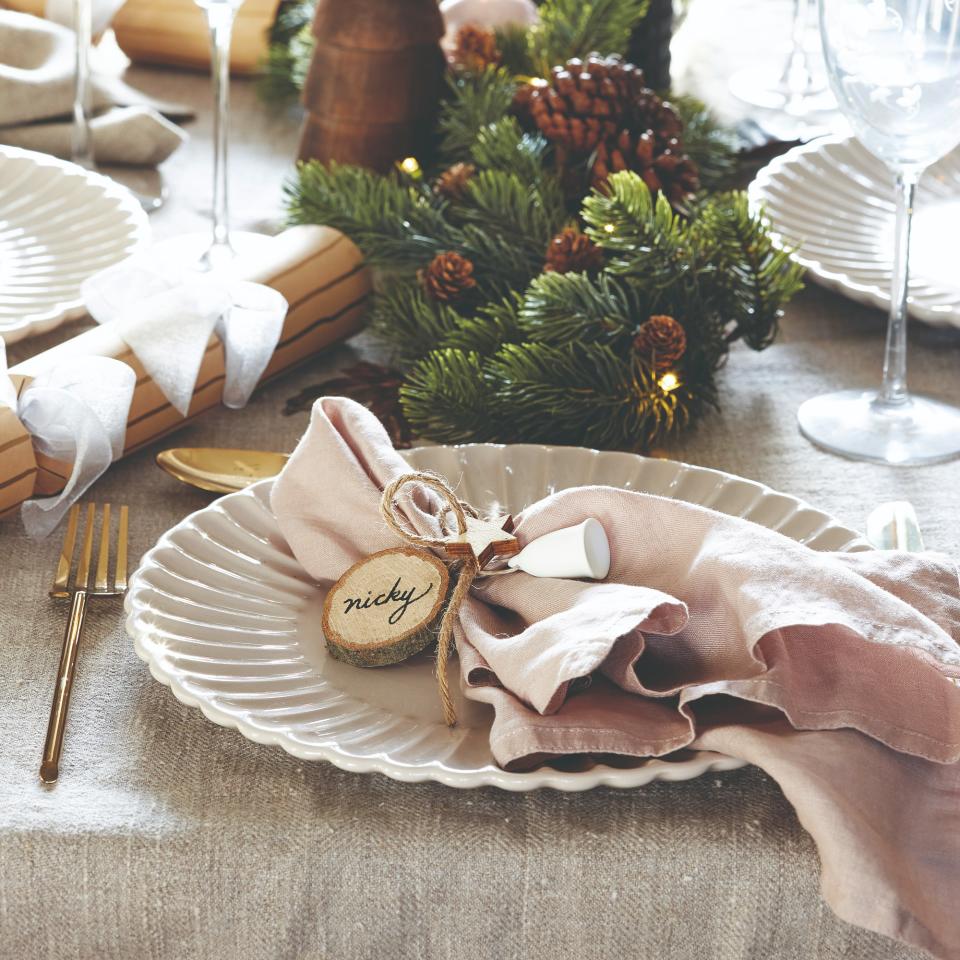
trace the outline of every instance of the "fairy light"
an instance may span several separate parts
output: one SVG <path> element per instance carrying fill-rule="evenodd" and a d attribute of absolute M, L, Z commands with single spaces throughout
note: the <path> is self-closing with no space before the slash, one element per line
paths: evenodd
<path fill-rule="evenodd" d="M 418 178 L 421 172 L 421 167 L 417 159 L 413 156 L 409 156 L 400 161 L 399 166 L 402 171 L 413 178 Z"/>
<path fill-rule="evenodd" d="M 615 225 L 612 223 L 606 223 L 603 228 L 606 233 L 611 234 L 615 232 Z"/>
<path fill-rule="evenodd" d="M 679 380 L 676 374 L 672 372 L 667 372 L 659 379 L 658 384 L 661 390 L 668 393 L 676 389 L 679 385 Z"/>

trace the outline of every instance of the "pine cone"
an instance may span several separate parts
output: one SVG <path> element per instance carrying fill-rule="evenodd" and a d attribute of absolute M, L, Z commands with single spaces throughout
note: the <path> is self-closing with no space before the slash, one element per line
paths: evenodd
<path fill-rule="evenodd" d="M 562 273 L 581 271 L 587 272 L 599 270 L 603 264 L 603 252 L 590 238 L 583 234 L 575 227 L 567 227 L 554 237 L 548 246 L 544 271 Z"/>
<path fill-rule="evenodd" d="M 615 137 L 598 145 L 591 178 L 595 187 L 601 187 L 609 174 L 624 170 L 632 170 L 638 173 L 652 192 L 663 191 L 672 204 L 677 205 L 699 188 L 698 170 L 692 160 L 684 154 L 680 141 L 676 138 L 669 138 L 662 148 L 658 147 L 656 134 L 649 130 L 636 134 L 624 129 Z"/>
<path fill-rule="evenodd" d="M 459 200 L 465 196 L 467 184 L 476 171 L 475 165 L 469 163 L 457 162 L 439 175 L 434 184 L 434 191 L 450 200 Z"/>
<path fill-rule="evenodd" d="M 640 326 L 633 343 L 634 350 L 648 361 L 653 369 L 658 372 L 665 371 L 674 366 L 684 355 L 686 348 L 686 336 L 683 326 L 672 317 L 665 315 L 653 315 Z"/>
<path fill-rule="evenodd" d="M 501 55 L 498 49 L 494 32 L 470 25 L 461 28 L 456 37 L 455 45 L 452 55 L 453 62 L 464 69 L 476 72 L 483 71 L 486 67 L 499 65 L 501 61 Z"/>
<path fill-rule="evenodd" d="M 436 300 L 444 302 L 455 301 L 477 285 L 472 275 L 474 267 L 471 261 L 456 252 L 438 253 L 427 267 L 419 271 L 418 277 L 427 295 Z"/>
<path fill-rule="evenodd" d="M 534 82 L 520 98 L 520 105 L 527 103 L 532 121 L 549 140 L 579 154 L 591 153 L 603 139 L 615 135 L 630 104 L 643 89 L 643 71 L 615 55 L 602 58 L 597 54 L 589 54 L 585 61 L 576 57 L 552 69 L 550 82 Z"/>
<path fill-rule="evenodd" d="M 699 186 L 696 165 L 684 153 L 682 141 L 683 123 L 673 107 L 643 85 L 643 71 L 615 56 L 603 58 L 591 53 L 584 61 L 573 59 L 552 71 L 550 82 L 541 79 L 519 89 L 513 108 L 522 118 L 526 115 L 555 146 L 562 170 L 570 175 L 562 178 L 576 191 L 583 188 L 576 171 L 589 163 L 592 186 L 601 187 L 610 173 L 631 169 L 641 176 L 653 192 L 663 191 L 675 206 Z"/>

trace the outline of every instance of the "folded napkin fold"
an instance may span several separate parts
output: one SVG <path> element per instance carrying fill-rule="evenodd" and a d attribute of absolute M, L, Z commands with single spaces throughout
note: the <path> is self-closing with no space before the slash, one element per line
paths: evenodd
<path fill-rule="evenodd" d="M 69 118 L 73 106 L 75 42 L 72 30 L 53 22 L 17 12 L 0 10 L 0 143 L 51 153 L 66 158 L 70 157 L 72 128 Z M 99 112 L 90 123 L 97 161 L 108 164 L 157 165 L 171 155 L 186 138 L 186 133 L 166 119 L 143 98 L 114 81 L 106 82 L 93 75 L 94 105 Z M 125 89 L 132 94 L 133 105 L 115 105 Z"/>
<path fill-rule="evenodd" d="M 515 531 L 522 545 L 552 530 L 597 517 L 610 539 L 612 566 L 605 583 L 535 579 L 523 573 L 477 581 L 461 609 L 456 635 L 466 696 L 492 704 L 491 750 L 501 766 L 518 769 L 573 754 L 656 757 L 684 747 L 717 751 L 759 765 L 777 780 L 819 847 L 825 900 L 846 920 L 952 958 L 960 958 L 960 750 L 960 583 L 956 565 L 944 555 L 871 551 L 846 554 L 820 553 L 750 522 L 683 502 L 603 486 L 562 491 L 522 510 Z M 324 397 L 314 408 L 311 425 L 273 489 L 272 502 L 282 531 L 305 570 L 326 586 L 366 554 L 401 544 L 378 513 L 382 487 L 408 468 L 373 415 L 352 401 Z M 403 507 L 408 521 L 421 536 L 439 536 L 435 500 L 426 491 Z"/>

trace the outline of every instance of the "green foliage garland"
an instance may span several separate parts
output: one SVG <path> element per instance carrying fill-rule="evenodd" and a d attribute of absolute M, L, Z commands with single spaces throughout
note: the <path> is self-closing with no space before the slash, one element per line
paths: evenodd
<path fill-rule="evenodd" d="M 695 197 L 681 215 L 663 196 L 653 196 L 637 173 L 618 172 L 571 209 L 549 142 L 523 128 L 511 111 L 517 85 L 511 64 L 474 73 L 454 72 L 439 121 L 439 155 L 436 168 L 378 174 L 356 167 L 305 163 L 287 188 L 288 218 L 295 223 L 326 223 L 343 231 L 359 245 L 371 265 L 382 268 L 370 324 L 392 347 L 405 376 L 400 395 L 403 411 L 417 435 L 440 442 L 491 441 L 583 444 L 604 448 L 642 449 L 687 425 L 718 400 L 715 376 L 734 340 L 760 350 L 774 339 L 782 306 L 800 287 L 800 271 L 772 243 L 741 192 L 720 191 Z M 607 43 L 622 47 L 645 3 L 632 0 L 546 0 L 538 29 L 499 42 L 503 59 L 562 59 L 594 45 L 600 28 Z M 733 167 L 728 140 L 699 103 L 675 102 L 685 122 L 684 140 L 706 186 L 717 188 Z M 572 222 L 602 251 L 602 269 L 591 272 L 543 272 L 548 245 Z M 474 287 L 447 302 L 432 297 L 421 275 L 439 254 L 458 254 L 472 263 Z M 665 315 L 682 326 L 683 354 L 665 371 L 639 348 L 641 327 L 652 317 Z M 430 185 L 443 168 L 457 162 L 473 165 L 460 193 L 453 198 Z"/>

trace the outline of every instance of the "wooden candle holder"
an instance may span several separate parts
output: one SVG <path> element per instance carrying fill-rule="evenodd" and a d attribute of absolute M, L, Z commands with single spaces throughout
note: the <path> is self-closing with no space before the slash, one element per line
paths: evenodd
<path fill-rule="evenodd" d="M 320 0 L 312 29 L 318 40 L 302 97 L 307 113 L 302 130 L 299 153 L 301 160 L 314 159 L 361 165 L 384 172 L 401 157 L 422 155 L 430 145 L 443 82 L 445 62 L 439 42 L 445 28 L 435 0 Z"/>

